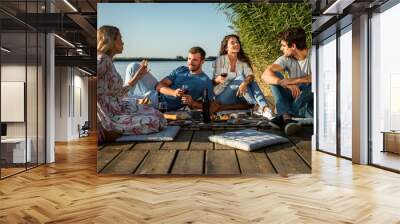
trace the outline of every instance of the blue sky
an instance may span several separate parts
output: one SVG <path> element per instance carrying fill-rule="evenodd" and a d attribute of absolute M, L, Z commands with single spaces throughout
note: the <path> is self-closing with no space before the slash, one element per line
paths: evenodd
<path fill-rule="evenodd" d="M 230 25 L 225 14 L 217 9 L 217 4 L 213 3 L 112 3 L 98 3 L 98 27 L 105 25 L 112 25 L 116 26 L 120 29 L 124 43 L 124 52 L 118 57 L 175 57 L 179 55 L 186 57 L 188 49 L 193 46 L 200 46 L 207 52 L 207 56 L 215 56 L 218 54 L 220 42 L 224 36 L 234 32 L 228 26 Z"/>

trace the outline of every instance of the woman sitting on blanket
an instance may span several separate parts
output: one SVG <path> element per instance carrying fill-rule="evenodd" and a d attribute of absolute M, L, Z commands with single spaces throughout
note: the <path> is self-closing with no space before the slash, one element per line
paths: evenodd
<path fill-rule="evenodd" d="M 217 101 L 223 105 L 232 105 L 232 109 L 239 109 L 248 108 L 248 104 L 258 105 L 258 113 L 271 120 L 274 116 L 271 110 L 268 106 L 265 98 L 257 83 L 254 80 L 255 77 L 252 68 L 251 62 L 241 47 L 240 38 L 236 35 L 227 35 L 222 39 L 219 55 L 220 55 L 213 63 L 213 71 L 214 93 Z"/>
<path fill-rule="evenodd" d="M 97 31 L 97 115 L 100 123 L 99 127 L 100 141 L 111 141 L 123 134 L 131 134 L 135 135 L 159 132 L 167 123 L 159 111 L 150 106 L 136 104 L 136 102 L 126 96 L 128 92 L 144 75 L 148 74 L 147 63 L 142 63 L 136 73 L 125 85 L 121 77 L 116 70 L 112 60 L 115 55 L 123 52 L 123 44 L 120 32 L 117 27 L 109 26 L 102 26 Z"/>

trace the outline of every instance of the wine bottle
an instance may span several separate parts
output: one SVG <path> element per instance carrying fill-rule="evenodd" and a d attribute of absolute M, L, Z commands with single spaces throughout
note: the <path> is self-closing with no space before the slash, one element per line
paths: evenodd
<path fill-rule="evenodd" d="M 202 108 L 203 122 L 206 123 L 210 123 L 211 119 L 210 118 L 210 101 L 208 96 L 208 92 L 207 88 L 204 88 L 203 95 L 202 104 Z"/>

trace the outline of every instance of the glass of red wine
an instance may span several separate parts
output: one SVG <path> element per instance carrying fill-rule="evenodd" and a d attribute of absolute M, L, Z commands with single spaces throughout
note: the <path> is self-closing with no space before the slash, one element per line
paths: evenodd
<path fill-rule="evenodd" d="M 183 94 L 187 95 L 189 92 L 189 86 L 187 84 L 183 84 L 181 87 L 181 89 L 183 93 Z"/>
<path fill-rule="evenodd" d="M 189 86 L 187 84 L 183 84 L 181 87 L 183 93 L 186 95 L 189 93 Z"/>

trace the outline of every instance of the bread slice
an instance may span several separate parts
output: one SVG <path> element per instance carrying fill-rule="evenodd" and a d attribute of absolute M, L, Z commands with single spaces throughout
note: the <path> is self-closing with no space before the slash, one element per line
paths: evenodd
<path fill-rule="evenodd" d="M 168 112 L 164 113 L 164 118 L 168 120 L 183 120 L 190 119 L 191 117 L 189 113 L 185 111 L 177 111 L 173 112 Z"/>

